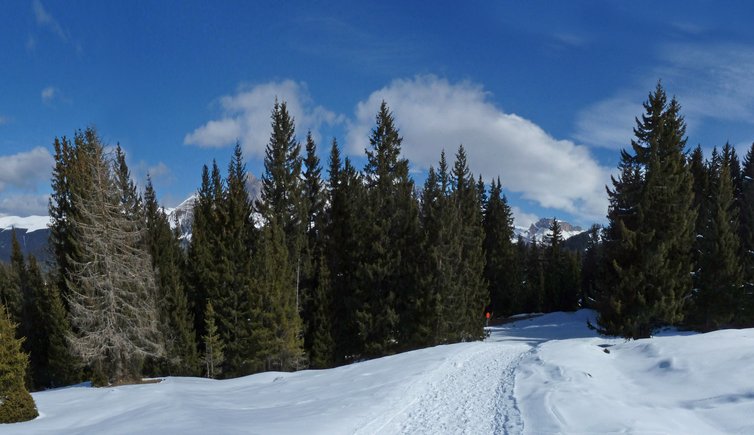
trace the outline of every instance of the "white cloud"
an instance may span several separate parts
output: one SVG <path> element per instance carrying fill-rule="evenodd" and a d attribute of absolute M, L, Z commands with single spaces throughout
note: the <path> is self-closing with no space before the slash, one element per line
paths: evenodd
<path fill-rule="evenodd" d="M 53 163 L 53 159 L 48 150 L 43 147 L 38 147 L 29 151 L 7 156 L 0 156 L 0 192 L 9 188 L 13 188 L 29 190 L 34 190 L 39 183 L 45 180 L 49 180 Z"/>
<path fill-rule="evenodd" d="M 160 162 L 155 165 L 150 166 L 147 168 L 147 172 L 152 179 L 158 178 L 169 177 L 171 174 L 171 170 L 164 162 Z"/>
<path fill-rule="evenodd" d="M 46 104 L 50 104 L 58 95 L 59 97 L 59 92 L 56 87 L 50 86 L 49 86 L 44 88 L 41 92 L 41 98 L 42 102 Z"/>
<path fill-rule="evenodd" d="M 459 144 L 464 144 L 467 151 L 471 170 L 487 179 L 499 175 L 506 190 L 520 193 L 523 198 L 535 201 L 544 207 L 559 209 L 588 219 L 603 219 L 607 204 L 604 187 L 609 180 L 609 170 L 598 165 L 587 148 L 566 140 L 555 139 L 534 123 L 517 115 L 503 112 L 488 101 L 486 92 L 478 85 L 468 82 L 452 83 L 434 76 L 419 76 L 410 80 L 396 80 L 357 105 L 355 119 L 349 126 L 348 139 L 350 152 L 361 154 L 368 145 L 368 136 L 381 101 L 385 100 L 394 113 L 403 138 L 403 154 L 414 164 L 424 168 L 435 165 L 443 147 L 451 160 Z"/>
<path fill-rule="evenodd" d="M 533 214 L 524 212 L 522 209 L 516 206 L 512 206 L 511 209 L 514 219 L 514 225 L 518 227 L 527 228 L 527 229 L 534 223 L 540 219 L 538 216 Z"/>
<path fill-rule="evenodd" d="M 0 216 L 6 215 L 15 216 L 26 216 L 35 215 L 44 216 L 48 214 L 48 207 L 49 195 L 18 194 L 7 195 L 0 198 Z"/>
<path fill-rule="evenodd" d="M 2 125 L 6 124 L 10 122 L 10 119 L 8 117 L 0 115 L 0 125 Z"/>
<path fill-rule="evenodd" d="M 673 44 L 661 48 L 661 56 L 669 62 L 658 70 L 658 75 L 672 94 L 676 94 L 684 110 L 688 117 L 740 121 L 754 123 L 754 82 L 751 75 L 754 70 L 754 47 L 735 44 L 715 44 L 705 45 Z"/>
<path fill-rule="evenodd" d="M 633 135 L 634 119 L 643 112 L 641 101 L 635 101 L 625 94 L 601 101 L 583 110 L 577 115 L 575 139 L 591 145 L 616 149 L 627 148 Z M 638 100 L 644 93 L 633 95 Z"/>
<path fill-rule="evenodd" d="M 315 140 L 319 140 L 318 130 L 321 126 L 342 123 L 344 118 L 320 106 L 316 106 L 310 96 L 305 84 L 289 80 L 279 82 L 272 82 L 242 89 L 235 94 L 222 97 L 219 101 L 223 113 L 219 119 L 209 121 L 184 137 L 184 143 L 204 147 L 223 147 L 231 145 L 238 139 L 248 157 L 261 157 L 269 140 L 271 120 L 270 115 L 276 98 L 280 101 L 285 101 L 289 112 L 294 118 L 299 140 L 304 136 L 307 130 L 312 130 Z"/>

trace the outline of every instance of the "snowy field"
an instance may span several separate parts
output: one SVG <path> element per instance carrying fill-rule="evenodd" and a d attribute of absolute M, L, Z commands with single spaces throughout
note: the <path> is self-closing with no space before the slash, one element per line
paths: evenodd
<path fill-rule="evenodd" d="M 694 335 L 669 331 L 655 338 L 630 342 L 599 337 L 584 326 L 591 312 L 555 313 L 490 329 L 490 338 L 484 342 L 439 346 L 329 370 L 260 374 L 239 379 L 219 381 L 195 378 L 167 378 L 162 383 L 108 388 L 72 387 L 33 394 L 41 416 L 32 422 L 0 426 L 0 434 L 218 434 L 231 433 L 290 434 L 388 433 L 425 434 L 556 433 L 655 433 L 682 434 L 754 433 L 754 330 L 730 330 Z"/>

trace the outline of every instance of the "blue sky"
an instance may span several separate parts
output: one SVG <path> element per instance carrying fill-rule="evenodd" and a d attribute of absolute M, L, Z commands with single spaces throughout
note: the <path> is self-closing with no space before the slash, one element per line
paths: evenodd
<path fill-rule="evenodd" d="M 633 119 L 658 79 L 679 99 L 688 123 L 689 144 L 702 144 L 707 150 L 731 141 L 743 155 L 754 139 L 754 7 L 750 2 L 637 1 L 525 2 L 503 1 L 453 2 L 198 2 L 188 1 L 100 2 L 38 0 L 5 2 L 0 7 L 0 214 L 45 214 L 49 183 L 53 138 L 94 125 L 107 143 L 125 148 L 134 177 L 141 182 L 151 172 L 158 195 L 166 206 L 174 206 L 198 188 L 201 166 L 216 159 L 224 168 L 237 138 L 243 144 L 251 173 L 262 175 L 261 157 L 269 134 L 269 115 L 275 96 L 287 100 L 294 115 L 300 140 L 310 128 L 320 146 L 323 163 L 333 136 L 357 162 L 363 162 L 363 151 L 379 102 L 384 98 L 395 113 L 418 184 L 444 147 L 451 156 L 462 142 L 467 149 L 472 171 L 488 179 L 499 175 L 521 226 L 535 217 L 556 216 L 583 225 L 603 221 L 606 210 L 604 187 L 618 160 L 618 150 L 629 144 Z"/>

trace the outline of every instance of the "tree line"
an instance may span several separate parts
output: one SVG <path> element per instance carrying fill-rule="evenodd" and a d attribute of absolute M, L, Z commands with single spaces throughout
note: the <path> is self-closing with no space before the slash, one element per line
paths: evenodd
<path fill-rule="evenodd" d="M 579 255 L 565 249 L 557 219 L 545 243 L 515 243 L 512 213 L 498 178 L 487 185 L 470 171 L 464 146 L 460 146 L 451 165 L 443 151 L 420 189 L 409 175 L 409 161 L 401 156 L 402 138 L 387 104 L 382 103 L 370 135 L 365 168 L 358 170 L 333 138 L 327 164 L 322 165 L 311 133 L 300 143 L 285 102 L 275 102 L 271 117 L 272 130 L 265 154 L 261 198 L 252 202 L 246 187 L 247 174 L 240 144 L 236 145 L 225 172 L 215 162 L 202 168 L 201 184 L 197 192 L 190 240 L 185 247 L 158 201 L 150 180 L 141 192 L 134 183 L 120 146 L 110 155 L 94 128 L 76 132 L 73 139 L 56 138 L 51 201 L 51 247 L 56 261 L 50 273 L 43 273 L 33 257 L 24 258 L 15 244 L 12 264 L 0 266 L 1 296 L 30 360 L 26 383 L 32 390 L 64 385 L 86 378 L 102 385 L 139 380 L 144 375 L 203 375 L 211 377 L 234 377 L 262 371 L 329 367 L 432 345 L 484 338 L 485 310 L 496 317 L 517 313 L 576 309 L 582 296 Z"/>

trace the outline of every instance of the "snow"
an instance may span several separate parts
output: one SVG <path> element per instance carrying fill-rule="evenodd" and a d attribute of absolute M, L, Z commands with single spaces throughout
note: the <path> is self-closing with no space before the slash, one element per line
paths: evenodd
<path fill-rule="evenodd" d="M 0 215 L 0 230 L 9 230 L 13 228 L 20 229 L 26 229 L 28 233 L 47 228 L 50 222 L 50 216 L 29 216 L 25 217 L 11 216 L 4 216 Z"/>
<path fill-rule="evenodd" d="M 179 433 L 184 434 L 264 433 L 361 434 L 384 433 L 428 434 L 451 433 L 606 433 L 610 432 L 706 434 L 727 433 L 754 433 L 754 330 L 727 330 L 704 334 L 689 334 L 670 329 L 650 339 L 631 341 L 601 337 L 585 325 L 595 314 L 584 309 L 576 313 L 557 313 L 525 318 L 489 329 L 490 337 L 483 342 L 461 343 L 424 349 L 328 370 L 310 370 L 293 373 L 265 373 L 232 380 L 168 377 L 160 383 L 107 388 L 71 387 L 33 394 L 41 416 L 32 422 L 0 426 L 0 433 L 21 434 Z"/>

